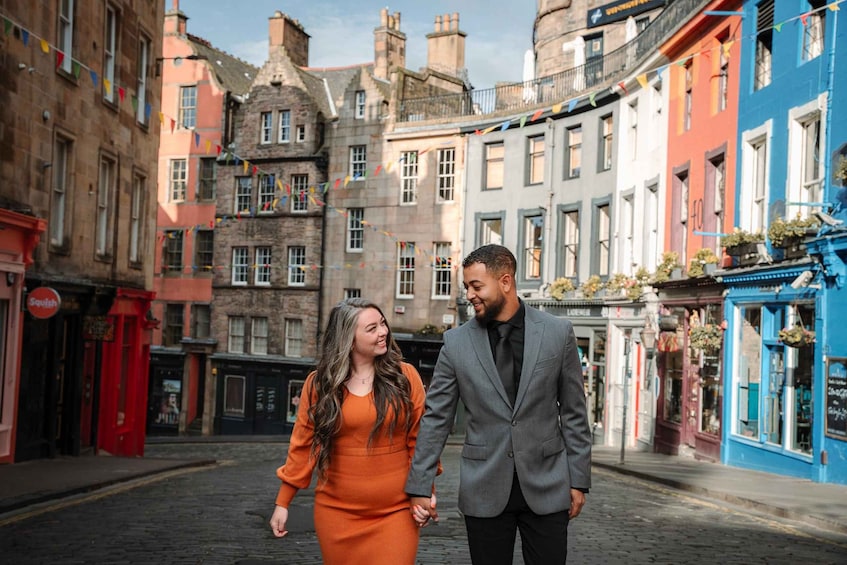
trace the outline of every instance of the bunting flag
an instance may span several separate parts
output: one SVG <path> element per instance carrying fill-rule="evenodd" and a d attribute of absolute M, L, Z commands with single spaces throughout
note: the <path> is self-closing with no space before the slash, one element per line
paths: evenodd
<path fill-rule="evenodd" d="M 533 114 L 529 122 L 533 122 L 539 119 L 543 114 L 543 109 L 538 109 Z M 479 131 L 478 129 L 477 132 Z"/>
<path fill-rule="evenodd" d="M 50 51 L 48 42 L 44 39 L 40 39 L 40 46 L 43 53 L 48 54 L 49 54 L 49 50 Z"/>
<path fill-rule="evenodd" d="M 78 61 L 72 60 L 72 73 L 74 77 L 78 80 L 80 76 L 82 68 L 82 67 Z"/>
<path fill-rule="evenodd" d="M 125 98 L 125 91 L 124 87 L 118 87 L 118 92 L 120 101 L 123 102 Z"/>
<path fill-rule="evenodd" d="M 521 117 L 519 127 L 522 128 L 524 127 L 527 121 L 528 115 L 527 117 L 526 115 Z"/>
<path fill-rule="evenodd" d="M 616 85 L 623 90 L 624 94 L 628 94 L 628 90 L 626 88 L 624 81 L 621 81 Z"/>
<path fill-rule="evenodd" d="M 591 106 L 596 107 L 597 105 L 595 101 L 595 98 L 597 93 L 595 92 L 593 92 L 589 94 L 589 104 L 590 102 Z"/>
<path fill-rule="evenodd" d="M 553 106 L 551 110 L 553 114 L 557 114 L 561 112 L 562 108 L 562 103 L 558 103 Z"/>
<path fill-rule="evenodd" d="M 638 83 L 642 89 L 646 89 L 648 85 L 648 82 L 646 73 L 637 76 L 636 79 Z"/>
<path fill-rule="evenodd" d="M 96 72 L 92 70 L 89 70 L 90 77 L 94 87 L 96 88 L 98 85 L 98 77 Z"/>
<path fill-rule="evenodd" d="M 61 67 L 65 57 L 64 53 L 60 51 L 56 51 L 56 66 L 57 68 Z"/>
<path fill-rule="evenodd" d="M 199 147 L 200 141 L 200 135 L 198 132 L 194 132 L 194 135 L 195 147 Z"/>
<path fill-rule="evenodd" d="M 506 131 L 509 127 L 511 123 L 511 120 L 505 120 L 500 127 L 500 131 Z"/>
<path fill-rule="evenodd" d="M 573 110 L 576 106 L 578 102 L 578 100 L 577 99 L 573 99 L 569 101 L 568 106 L 568 113 L 572 112 Z"/>

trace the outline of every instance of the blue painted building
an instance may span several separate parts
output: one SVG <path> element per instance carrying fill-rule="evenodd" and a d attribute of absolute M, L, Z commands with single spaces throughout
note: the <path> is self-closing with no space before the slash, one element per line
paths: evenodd
<path fill-rule="evenodd" d="M 736 265 L 722 273 L 726 287 L 725 314 L 728 323 L 724 361 L 726 365 L 721 459 L 726 464 L 847 485 L 847 334 L 838 327 L 847 316 L 847 269 L 847 241 L 844 176 L 838 172 L 847 149 L 847 110 L 842 102 L 847 86 L 847 22 L 839 21 L 838 2 L 752 0 L 744 1 L 743 17 L 729 16 L 740 20 L 741 62 L 739 94 L 736 227 L 768 236 L 747 266 Z M 801 236 L 784 236 L 774 226 L 784 225 L 797 222 Z"/>

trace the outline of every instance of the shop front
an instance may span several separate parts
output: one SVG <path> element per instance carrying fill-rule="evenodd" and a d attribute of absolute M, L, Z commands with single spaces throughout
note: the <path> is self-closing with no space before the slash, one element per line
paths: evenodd
<path fill-rule="evenodd" d="M 217 403 L 215 414 L 215 429 L 222 435 L 277 435 L 290 434 L 296 421 L 297 409 L 305 379 L 314 366 L 314 361 L 271 357 L 266 358 L 246 357 L 219 354 L 212 356 L 212 372 L 216 375 Z"/>
<path fill-rule="evenodd" d="M 654 439 L 654 450 L 660 453 L 689 456 L 710 461 L 720 461 L 723 393 L 723 362 L 725 327 L 722 292 L 723 288 L 710 277 L 699 277 L 687 280 L 675 281 L 662 284 L 659 291 L 657 355 L 657 376 L 656 423 Z"/>
<path fill-rule="evenodd" d="M 0 376 L 0 459 L 0 463 L 11 463 L 15 458 L 15 444 L 17 424 L 18 397 L 21 380 L 21 353 L 23 334 L 22 330 L 25 307 L 22 301 L 25 285 L 25 271 L 32 262 L 32 254 L 46 226 L 44 220 L 0 208 L 0 277 L 3 282 L 0 286 Z M 58 309 L 58 303 L 54 312 L 51 304 L 45 311 L 52 316 Z"/>

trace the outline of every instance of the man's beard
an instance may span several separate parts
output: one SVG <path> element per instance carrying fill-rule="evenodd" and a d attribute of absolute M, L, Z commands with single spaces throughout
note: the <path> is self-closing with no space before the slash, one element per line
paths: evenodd
<path fill-rule="evenodd" d="M 505 301 L 502 295 L 496 302 L 484 303 L 485 308 L 482 313 L 476 315 L 477 320 L 484 325 L 496 319 L 497 316 L 502 312 Z"/>

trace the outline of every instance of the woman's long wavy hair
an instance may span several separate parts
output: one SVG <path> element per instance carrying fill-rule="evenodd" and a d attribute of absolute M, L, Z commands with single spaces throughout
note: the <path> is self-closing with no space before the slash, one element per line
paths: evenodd
<path fill-rule="evenodd" d="M 383 311 L 375 304 L 362 298 L 350 298 L 339 303 L 331 310 L 326 329 L 323 335 L 314 383 L 317 398 L 309 410 L 309 417 L 314 429 L 314 437 L 311 448 L 311 456 L 315 458 L 319 478 L 324 481 L 329 465 L 333 440 L 341 427 L 341 407 L 344 396 L 345 383 L 352 374 L 352 350 L 359 317 L 362 311 L 371 308 L 377 310 L 384 319 Z M 390 438 L 397 423 L 402 423 L 408 432 L 412 425 L 413 406 L 411 398 L 411 386 L 401 369 L 402 354 L 394 339 L 389 326 L 387 340 L 387 352 L 374 359 L 375 372 L 373 384 L 373 395 L 377 416 L 368 440 L 369 446 L 387 421 L 387 427 L 384 431 Z"/>

